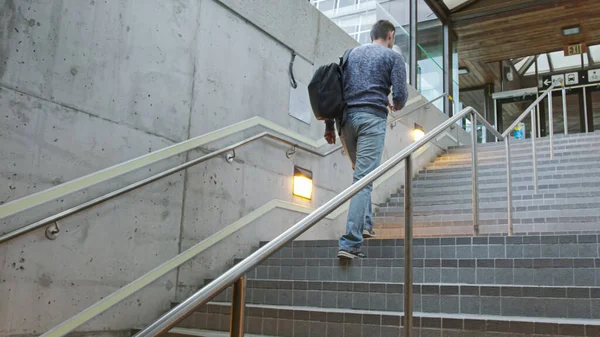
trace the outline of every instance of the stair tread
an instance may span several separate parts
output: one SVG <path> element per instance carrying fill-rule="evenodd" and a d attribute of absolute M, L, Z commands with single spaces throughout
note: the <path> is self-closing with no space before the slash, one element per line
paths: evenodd
<path fill-rule="evenodd" d="M 429 318 L 452 319 L 477 320 L 493 321 L 546 323 L 557 324 L 566 324 L 585 325 L 600 326 L 600 320 L 596 319 L 567 318 L 519 316 L 484 315 L 478 314 L 456 314 L 438 313 L 418 312 L 413 312 L 413 317 Z M 320 307 L 298 306 L 253 304 L 247 304 L 247 308 L 268 309 L 277 310 L 300 311 L 346 314 L 365 315 L 398 316 L 403 316 L 403 312 L 395 311 L 383 311 L 355 309 L 326 308 Z M 225 302 L 209 302 L 208 305 L 221 306 L 229 306 L 232 304 Z"/>

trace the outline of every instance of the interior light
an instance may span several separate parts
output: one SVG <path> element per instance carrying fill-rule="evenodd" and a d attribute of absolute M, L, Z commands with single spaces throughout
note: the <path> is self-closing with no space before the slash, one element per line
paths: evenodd
<path fill-rule="evenodd" d="M 465 67 L 462 67 L 458 69 L 458 74 L 461 75 L 465 75 L 470 74 L 470 73 L 469 69 Z"/>
<path fill-rule="evenodd" d="M 414 140 L 417 141 L 421 140 L 424 137 L 425 133 L 424 129 L 419 124 L 415 123 L 413 132 L 414 134 Z"/>
<path fill-rule="evenodd" d="M 578 25 L 574 26 L 566 27 L 562 28 L 562 32 L 563 36 L 568 36 L 577 35 L 581 33 L 581 27 Z"/>
<path fill-rule="evenodd" d="M 301 197 L 310 200 L 312 197 L 312 191 L 313 187 L 312 180 L 312 172 L 308 170 L 297 167 L 294 167 L 293 188 L 293 195 Z"/>

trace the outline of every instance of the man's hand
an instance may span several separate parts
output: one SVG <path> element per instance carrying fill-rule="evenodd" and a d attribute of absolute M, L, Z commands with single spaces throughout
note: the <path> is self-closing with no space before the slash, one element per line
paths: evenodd
<path fill-rule="evenodd" d="M 324 138 L 326 139 L 328 144 L 335 144 L 336 142 L 336 135 L 335 131 L 325 131 Z"/>
<path fill-rule="evenodd" d="M 388 104 L 388 108 L 393 112 L 395 112 L 399 110 L 400 109 L 397 109 L 393 106 L 390 104 Z"/>

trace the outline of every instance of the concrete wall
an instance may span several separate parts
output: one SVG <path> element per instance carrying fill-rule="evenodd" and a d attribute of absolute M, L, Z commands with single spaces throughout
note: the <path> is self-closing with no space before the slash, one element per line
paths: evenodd
<path fill-rule="evenodd" d="M 75 1 L 0 0 L 0 203 L 6 203 L 186 139 L 259 115 L 284 127 L 314 139 L 322 138 L 323 125 L 313 119 L 310 125 L 289 116 L 291 89 L 287 72 L 292 49 L 298 54 L 294 68 L 297 81 L 307 84 L 315 66 L 331 62 L 355 42 L 305 1 L 169 0 Z M 323 159 L 300 151 L 290 160 L 285 155 L 286 147 L 271 141 L 261 141 L 238 150 L 236 160 L 231 165 L 220 157 L 60 221 L 63 231 L 57 241 L 47 241 L 41 229 L 0 246 L 0 336 L 38 334 L 63 321 L 185 249 L 211 235 L 275 198 L 316 208 L 352 183 L 350 161 L 339 152 Z M 143 326 L 169 308 L 171 301 L 181 298 L 200 286 L 205 278 L 218 276 L 236 257 L 243 257 L 257 247 L 260 240 L 272 239 L 302 217 L 299 213 L 275 209 L 226 240 L 83 327 L 83 331 L 116 331 Z M 205 153 L 205 148 L 165 161 L 0 221 L 0 233 L 7 232 L 116 188 Z M 312 202 L 291 196 L 291 175 L 295 164 L 313 171 L 315 188 Z M 410 144 L 413 119 L 408 118 L 388 133 L 384 160 Z M 335 238 L 344 230 L 344 213 L 335 220 L 325 221 L 305 234 L 303 238 Z M 375 202 L 382 202 L 401 185 L 403 174 L 399 172 L 374 192 Z M 412 115 L 428 130 L 446 118 L 433 107 Z M 212 149 L 232 143 L 261 131 L 257 127 L 206 146 Z M 432 145 L 418 160 L 419 165 L 429 162 L 440 150 Z M 452 145 L 452 141 L 444 137 L 440 146 Z M 415 102 L 419 95 L 411 89 L 411 96 Z"/>

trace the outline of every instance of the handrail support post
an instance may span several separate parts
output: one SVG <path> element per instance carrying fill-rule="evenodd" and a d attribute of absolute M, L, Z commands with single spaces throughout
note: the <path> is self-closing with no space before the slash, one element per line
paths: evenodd
<path fill-rule="evenodd" d="M 230 332 L 230 337 L 244 337 L 245 319 L 245 298 L 246 284 L 244 275 L 239 280 L 234 283 L 232 287 L 232 305 L 231 309 Z"/>

